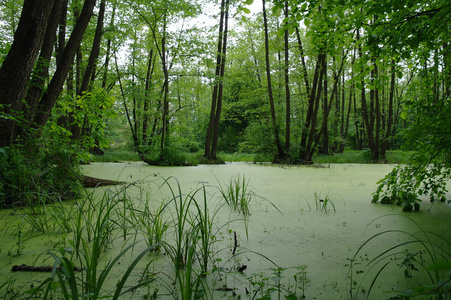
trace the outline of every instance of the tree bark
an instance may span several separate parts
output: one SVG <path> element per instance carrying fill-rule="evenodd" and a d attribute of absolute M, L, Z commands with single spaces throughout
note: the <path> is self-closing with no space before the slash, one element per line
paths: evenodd
<path fill-rule="evenodd" d="M 63 89 L 63 85 L 73 61 L 77 50 L 80 44 L 86 29 L 92 16 L 94 7 L 96 3 L 96 0 L 86 0 L 82 10 L 61 57 L 61 61 L 58 65 L 50 83 L 39 104 L 37 113 L 35 119 L 36 124 L 39 128 L 45 125 L 49 118 L 52 110 L 60 94 Z"/>
<path fill-rule="evenodd" d="M 391 64 L 391 78 L 389 95 L 388 112 L 388 117 L 386 131 L 381 151 L 381 156 L 385 158 L 386 152 L 390 146 L 390 137 L 392 136 L 393 114 L 394 90 L 395 91 L 396 70 L 395 63 L 394 59 L 392 59 Z"/>
<path fill-rule="evenodd" d="M 302 68 L 304 81 L 306 89 L 307 95 L 310 95 L 310 85 L 308 77 L 307 69 L 306 65 L 304 52 L 303 50 L 303 46 L 298 27 L 296 27 L 296 34 L 298 42 L 299 49 L 301 58 Z"/>
<path fill-rule="evenodd" d="M 213 156 L 212 149 L 214 131 L 219 132 L 215 128 L 216 117 L 217 115 L 219 92 L 220 94 L 219 88 L 223 79 L 221 76 L 222 65 L 223 61 L 223 54 L 224 56 L 224 64 L 225 62 L 224 43 L 226 42 L 225 29 L 226 18 L 228 18 L 228 10 L 226 14 L 226 10 L 228 7 L 228 0 L 221 0 L 220 12 L 219 29 L 218 38 L 218 42 L 216 58 L 215 83 L 214 83 L 212 95 L 212 101 L 210 113 L 210 118 L 206 136 L 206 140 L 204 152 L 204 157 L 208 160 L 212 161 L 217 159 L 216 156 L 216 152 Z M 217 139 L 217 133 L 216 136 Z"/>
<path fill-rule="evenodd" d="M 215 114 L 213 134 L 211 153 L 211 157 L 213 160 L 217 160 L 217 146 L 219 138 L 219 126 L 220 118 L 222 111 L 223 90 L 224 84 L 223 80 L 224 80 L 226 60 L 228 28 L 229 3 L 231 1 L 226 0 L 225 7 L 224 27 L 223 34 L 223 38 L 221 58 L 220 69 L 220 81 L 217 83 L 219 84 L 218 91 L 217 105 Z"/>
<path fill-rule="evenodd" d="M 319 53 L 316 64 L 312 86 L 311 91 L 309 95 L 309 102 L 307 112 L 306 119 L 303 126 L 301 134 L 301 140 L 300 151 L 299 155 L 300 163 L 311 163 L 310 159 L 308 143 L 309 137 L 309 132 L 311 126 L 313 129 L 316 124 L 310 125 L 316 122 L 315 110 L 315 104 L 318 98 L 317 94 L 321 94 L 322 84 L 321 86 L 322 76 L 322 71 L 323 61 L 325 58 L 325 54 Z M 315 121 L 311 121 L 314 119 Z"/>
<path fill-rule="evenodd" d="M 51 12 L 51 17 L 46 32 L 40 54 L 38 58 L 37 64 L 29 86 L 26 98 L 27 106 L 25 115 L 28 120 L 33 120 L 36 110 L 43 93 L 45 87 L 45 83 L 49 76 L 49 65 L 53 52 L 53 48 L 56 38 L 56 32 L 60 20 L 60 16 L 62 13 L 63 5 L 62 1 L 57 1 L 56 0 Z"/>
<path fill-rule="evenodd" d="M 49 0 L 25 0 L 24 3 L 20 20 L 15 34 L 13 43 L 0 69 L 0 106 L 3 111 L 3 115 L 0 119 L 0 147 L 9 146 L 13 144 L 16 138 L 18 125 L 16 118 L 20 118 L 21 112 L 23 108 L 23 103 L 27 90 L 29 79 L 45 37 L 46 32 L 54 2 Z"/>
<path fill-rule="evenodd" d="M 150 88 L 152 80 L 152 76 L 154 71 L 154 65 L 155 67 L 154 60 L 153 50 L 152 48 L 149 52 L 149 58 L 147 66 L 146 80 L 145 87 L 145 92 L 143 110 L 143 114 L 142 137 L 142 142 L 145 146 L 149 144 L 148 137 L 148 125 L 150 117 L 150 107 L 151 103 L 150 94 Z"/>
<path fill-rule="evenodd" d="M 291 101 L 290 97 L 289 74 L 289 32 L 287 28 L 284 33 L 284 69 L 285 91 L 286 113 L 285 119 L 286 123 L 285 130 L 285 150 L 287 154 L 289 153 L 291 140 L 290 141 L 291 131 Z M 288 1 L 285 1 L 285 18 L 288 19 L 289 14 Z"/>
<path fill-rule="evenodd" d="M 80 97 L 85 93 L 90 90 L 90 83 L 94 80 L 93 75 L 94 75 L 100 51 L 101 38 L 103 34 L 103 30 L 105 11 L 105 0 L 101 0 L 98 15 L 97 24 L 89 58 L 78 94 Z M 81 138 L 83 134 L 83 130 L 87 128 L 83 128 L 83 124 L 74 124 L 72 130 L 72 139 L 77 140 Z M 81 109 L 78 106 L 77 109 Z"/>
<path fill-rule="evenodd" d="M 270 69 L 269 52 L 269 43 L 268 30 L 267 17 L 265 5 L 265 0 L 262 0 L 263 18 L 264 25 L 265 45 L 265 53 L 266 69 L 268 89 L 268 94 L 270 106 L 271 118 L 273 128 L 274 132 L 275 143 L 277 151 L 277 153 L 274 159 L 275 162 L 284 161 L 285 157 L 284 149 L 280 140 L 279 129 L 277 123 L 275 108 L 274 99 L 272 89 Z"/>

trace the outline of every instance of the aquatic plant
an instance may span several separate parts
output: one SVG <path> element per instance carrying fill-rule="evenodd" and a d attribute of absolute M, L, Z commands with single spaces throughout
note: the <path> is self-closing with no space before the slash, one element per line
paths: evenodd
<path fill-rule="evenodd" d="M 408 299 L 418 296 L 424 296 L 428 295 L 440 299 L 445 299 L 451 295 L 451 243 L 443 237 L 435 233 L 423 230 L 419 224 L 409 217 L 396 215 L 407 219 L 418 232 L 412 233 L 402 230 L 393 229 L 380 232 L 370 237 L 359 247 L 350 261 L 349 270 L 350 274 L 357 258 L 364 249 L 371 246 L 372 241 L 377 243 L 379 238 L 384 238 L 389 235 L 396 235 L 399 242 L 389 246 L 383 251 L 371 259 L 365 264 L 366 272 L 354 295 L 352 287 L 350 290 L 351 296 L 356 298 L 360 290 L 365 290 L 369 298 L 376 282 L 389 267 L 394 264 L 400 269 L 402 269 L 402 275 L 406 277 L 413 277 L 415 272 L 429 280 L 429 285 L 423 286 L 416 286 L 404 291 L 395 291 L 399 296 Z M 367 276 L 373 276 L 368 289 L 363 288 L 363 283 Z M 382 218 L 388 216 L 383 216 L 372 221 L 369 225 Z"/>
<path fill-rule="evenodd" d="M 225 201 L 232 209 L 234 211 L 241 213 L 245 216 L 250 216 L 250 201 L 255 198 L 255 192 L 249 189 L 249 182 L 247 181 L 245 176 L 238 175 L 231 178 L 228 186 L 223 187 L 218 179 L 219 191 Z"/>
<path fill-rule="evenodd" d="M 320 194 L 316 192 L 314 192 L 314 199 L 315 201 L 316 209 L 320 211 L 324 211 L 327 214 L 329 211 L 329 203 L 332 208 L 335 213 L 336 211 L 336 209 L 334 203 L 331 199 L 329 195 L 329 192 L 323 199 Z"/>
<path fill-rule="evenodd" d="M 166 202 L 163 200 L 156 210 L 152 212 L 150 202 L 151 201 L 148 195 L 143 203 L 143 209 L 134 208 L 131 210 L 132 214 L 132 218 L 135 220 L 138 227 L 143 234 L 147 245 L 150 246 L 154 245 L 152 251 L 159 253 L 164 241 L 163 238 L 165 233 L 170 225 L 164 218 L 164 212 L 167 206 Z"/>
<path fill-rule="evenodd" d="M 76 273 L 73 260 L 67 257 L 73 257 L 72 249 L 67 249 L 61 248 L 59 253 L 49 253 L 55 260 L 55 265 L 49 286 L 55 281 L 59 283 L 63 299 L 69 300 L 84 299 L 101 299 L 106 297 L 114 299 L 120 299 L 120 296 L 150 282 L 151 280 L 143 282 L 124 290 L 125 284 L 131 273 L 135 268 L 138 263 L 151 249 L 151 247 L 147 248 L 136 257 L 125 271 L 117 283 L 114 291 L 104 294 L 104 285 L 112 269 L 127 252 L 134 248 L 137 243 L 134 243 L 128 246 L 115 257 L 111 259 L 97 277 L 97 269 L 99 260 L 89 254 L 86 243 L 84 243 L 83 259 L 79 260 L 81 262 L 86 262 L 86 265 L 82 265 L 81 274 L 81 279 Z"/>
<path fill-rule="evenodd" d="M 176 283 L 179 290 L 178 292 L 181 299 L 191 299 L 198 298 L 200 294 L 204 294 L 208 288 L 203 279 L 207 273 L 210 258 L 211 248 L 215 240 L 212 234 L 212 221 L 209 216 L 207 205 L 207 194 L 204 186 L 193 191 L 186 195 L 182 193 L 179 182 L 175 179 L 176 185 L 174 189 L 169 182 L 170 178 L 164 180 L 164 185 L 168 187 L 172 196 L 168 203 L 173 203 L 175 208 L 173 224 L 175 224 L 175 246 L 165 242 L 163 246 L 173 262 L 174 266 Z M 196 199 L 196 195 L 203 191 L 203 209 Z M 194 267 L 197 260 L 200 264 L 199 270 Z"/>
<path fill-rule="evenodd" d="M 17 225 L 13 225 L 14 229 L 13 234 L 17 239 L 15 245 L 15 251 L 11 252 L 11 251 L 7 253 L 11 256 L 18 256 L 22 254 L 25 246 L 24 245 L 24 235 L 23 230 L 22 219 Z"/>
<path fill-rule="evenodd" d="M 306 286 L 309 281 L 308 277 L 307 276 L 307 265 L 297 266 L 298 273 L 297 271 L 293 276 L 295 283 L 294 295 L 296 298 L 297 290 L 298 288 L 301 292 L 301 296 L 299 297 L 303 299 L 307 297 L 305 296 Z M 288 298 L 289 297 L 294 294 L 291 294 L 287 296 L 287 300 L 288 299 L 298 299 L 293 297 L 292 298 Z"/>

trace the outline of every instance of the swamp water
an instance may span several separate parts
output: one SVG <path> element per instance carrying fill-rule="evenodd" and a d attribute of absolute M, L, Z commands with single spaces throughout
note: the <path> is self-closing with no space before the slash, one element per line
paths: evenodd
<path fill-rule="evenodd" d="M 175 245 L 176 211 L 171 190 L 178 197 L 180 188 L 183 199 L 192 194 L 202 210 L 205 200 L 213 223 L 208 274 L 203 280 L 208 281 L 208 288 L 204 288 L 212 299 L 226 298 L 259 299 L 269 294 L 274 300 L 289 295 L 303 296 L 307 299 L 365 299 L 371 288 L 370 299 L 387 299 L 395 295 L 387 292 L 431 284 L 431 280 L 421 266 L 421 262 L 427 265 L 433 262 L 424 251 L 420 253 L 414 239 L 436 238 L 431 234 L 425 235 L 422 230 L 441 235 L 434 249 L 440 255 L 451 251 L 446 241 L 451 241 L 451 204 L 424 201 L 419 212 L 403 213 L 400 207 L 371 203 L 371 193 L 375 191 L 377 181 L 394 168 L 388 165 L 335 164 L 320 166 L 281 166 L 234 163 L 223 165 L 202 165 L 194 167 L 157 167 L 139 163 L 96 163 L 82 167 L 87 176 L 133 183 L 125 189 L 131 206 L 123 205 L 125 217 L 108 239 L 110 243 L 99 266 L 99 272 L 128 245 L 146 238 L 137 221 L 128 215 L 127 208 L 142 212 L 147 205 L 153 213 L 166 201 L 162 218 L 169 226 L 163 236 L 163 241 Z M 1 234 L 0 273 L 0 285 L 2 293 L 25 286 L 22 291 L 37 286 L 52 273 L 11 272 L 12 265 L 53 265 L 55 260 L 45 250 L 57 251 L 60 247 L 73 247 L 73 234 L 52 230 L 45 234 L 31 229 L 25 218 L 28 210 L 13 212 L 4 210 L 0 215 Z M 172 248 L 162 248 L 160 254 L 147 253 L 134 268 L 127 281 L 126 286 L 137 285 L 146 275 L 157 280 L 120 297 L 126 299 L 140 299 L 156 296 L 160 299 L 174 298 L 175 285 L 174 255 L 168 255 Z M 244 216 L 224 204 L 219 185 L 225 188 L 235 179 L 245 180 L 247 193 L 254 192 L 257 197 L 249 197 L 250 216 Z M 115 262 L 102 288 L 104 296 L 112 291 L 131 263 L 147 247 L 145 242 L 140 242 Z M 105 193 L 122 194 L 123 186 L 97 188 L 93 193 L 99 200 Z M 404 245 L 384 254 L 385 251 L 399 244 Z M 198 258 L 193 264 L 194 272 L 199 268 Z M 371 262 L 381 254 L 379 264 Z M 386 231 L 368 242 L 364 244 L 371 237 Z M 67 203 L 66 209 L 77 205 Z M 190 220 L 195 223 L 194 213 Z"/>

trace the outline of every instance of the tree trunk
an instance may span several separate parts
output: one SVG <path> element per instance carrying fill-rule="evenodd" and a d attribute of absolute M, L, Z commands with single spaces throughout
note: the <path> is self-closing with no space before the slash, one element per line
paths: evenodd
<path fill-rule="evenodd" d="M 166 51 L 166 24 L 167 26 L 166 19 L 166 11 L 163 17 L 163 30 L 162 45 L 160 54 L 161 58 L 163 71 L 164 75 L 163 98 L 163 105 L 162 122 L 163 126 L 160 144 L 160 160 L 164 159 L 165 152 L 168 146 L 169 142 L 169 101 L 168 97 L 169 89 L 169 77 L 167 64 Z"/>
<path fill-rule="evenodd" d="M 9 146 L 13 144 L 16 138 L 18 124 L 15 118 L 20 116 L 23 108 L 23 103 L 27 90 L 29 79 L 45 37 L 46 32 L 54 2 L 49 0 L 25 0 L 23 6 L 21 17 L 15 34 L 13 43 L 0 69 L 0 105 L 3 111 L 3 115 L 0 119 L 0 147 Z"/>
<path fill-rule="evenodd" d="M 392 59 L 391 64 L 391 79 L 388 103 L 388 117 L 386 131 L 381 151 L 381 156 L 385 158 L 386 152 L 390 146 L 390 137 L 392 136 L 393 114 L 394 90 L 395 91 L 396 70 L 395 63 L 394 59 Z"/>
<path fill-rule="evenodd" d="M 150 114 L 150 106 L 151 102 L 150 95 L 150 88 L 155 64 L 154 63 L 154 59 L 153 50 L 152 48 L 149 52 L 149 58 L 147 66 L 146 80 L 145 87 L 145 92 L 143 110 L 143 114 L 142 137 L 142 141 L 144 145 L 148 145 L 149 141 L 148 140 L 148 131 L 147 133 Z"/>
<path fill-rule="evenodd" d="M 29 111 L 25 115 L 28 120 L 32 120 L 36 112 L 37 106 L 42 96 L 45 87 L 45 83 L 49 76 L 49 65 L 52 57 L 54 44 L 56 39 L 56 32 L 60 19 L 62 13 L 63 5 L 62 1 L 56 1 L 52 9 L 51 16 L 47 29 L 41 50 L 34 73 L 30 82 L 26 98 L 27 106 L 25 110 Z"/>
<path fill-rule="evenodd" d="M 316 64 L 312 86 L 310 90 L 306 119 L 303 126 L 301 134 L 301 140 L 300 151 L 299 155 L 300 163 L 305 164 L 311 163 L 308 145 L 310 127 L 315 128 L 316 124 L 311 125 L 314 119 L 316 123 L 315 108 L 315 104 L 318 98 L 317 94 L 321 93 L 322 86 L 321 84 L 323 72 L 322 71 L 323 61 L 325 58 L 325 54 L 319 53 Z"/>
<path fill-rule="evenodd" d="M 328 99 L 328 88 L 327 71 L 327 67 L 326 58 L 323 62 L 324 77 L 323 80 L 324 87 L 323 88 L 324 92 L 323 93 L 323 112 L 322 129 L 320 133 L 322 140 L 322 144 L 320 148 L 321 149 L 320 153 L 323 154 L 329 154 L 329 144 L 328 123 L 329 110 Z"/>
<path fill-rule="evenodd" d="M 96 0 L 85 0 L 85 3 L 67 44 L 61 57 L 61 59 L 45 93 L 42 98 L 38 107 L 38 111 L 35 118 L 36 125 L 40 128 L 45 125 L 50 115 L 51 111 L 59 96 L 63 88 L 64 81 L 65 81 L 70 68 L 71 68 L 74 57 L 83 37 L 85 31 L 88 25 L 92 15 Z"/>
<path fill-rule="evenodd" d="M 105 0 L 101 0 L 99 9 L 96 29 L 90 55 L 88 61 L 79 91 L 78 92 L 78 96 L 81 96 L 85 93 L 90 90 L 90 83 L 94 80 L 93 75 L 95 72 L 95 70 L 100 51 L 100 46 L 101 38 L 103 33 L 103 29 L 105 10 Z M 78 128 L 73 128 L 72 135 L 72 139 L 77 140 L 81 138 L 83 134 L 82 130 L 86 130 L 86 128 L 83 128 L 83 124 L 74 124 L 73 126 Z M 89 117 L 89 113 L 87 113 L 87 117 Z M 77 107 L 78 110 L 82 108 Z"/>
<path fill-rule="evenodd" d="M 284 33 L 284 70 L 285 90 L 286 114 L 285 119 L 286 123 L 285 132 L 285 150 L 288 156 L 290 149 L 291 123 L 291 101 L 290 97 L 289 74 L 289 32 L 287 28 Z M 285 18 L 288 19 L 289 13 L 288 5 L 288 1 L 285 1 Z"/>
<path fill-rule="evenodd" d="M 217 113 L 218 107 L 218 99 L 221 92 L 221 100 L 222 98 L 222 83 L 223 77 L 221 77 L 221 70 L 223 70 L 223 61 L 225 64 L 225 55 L 224 51 L 227 49 L 224 46 L 227 37 L 226 32 L 226 27 L 228 16 L 228 5 L 229 1 L 223 0 L 221 2 L 218 40 L 217 53 L 216 59 L 215 82 L 213 87 L 212 98 L 212 102 L 211 106 L 210 115 L 209 125 L 207 130 L 205 147 L 204 156 L 207 160 L 213 161 L 217 159 L 216 154 L 212 150 L 212 146 L 215 135 L 216 140 L 215 144 L 217 144 L 218 135 L 219 129 L 215 127 L 217 117 L 218 119 L 218 125 L 220 114 Z"/>
<path fill-rule="evenodd" d="M 265 43 L 265 53 L 266 69 L 268 89 L 268 93 L 270 105 L 271 119 L 274 132 L 275 143 L 277 151 L 277 153 L 274 159 L 275 162 L 283 161 L 285 159 L 285 155 L 284 150 L 281 143 L 279 133 L 279 129 L 277 123 L 273 94 L 272 89 L 270 69 L 269 52 L 269 47 L 268 28 L 266 12 L 265 4 L 265 0 L 262 0 L 263 18 L 264 25 Z"/>
<path fill-rule="evenodd" d="M 230 0 L 226 0 L 225 7 L 224 25 L 223 36 L 222 51 L 221 55 L 220 72 L 219 77 L 220 77 L 218 90 L 217 105 L 215 113 L 214 125 L 211 152 L 211 157 L 213 160 L 217 160 L 217 146 L 219 138 L 219 126 L 222 109 L 223 92 L 224 84 L 223 80 L 224 80 L 226 60 L 227 43 L 228 29 L 229 1 Z"/>

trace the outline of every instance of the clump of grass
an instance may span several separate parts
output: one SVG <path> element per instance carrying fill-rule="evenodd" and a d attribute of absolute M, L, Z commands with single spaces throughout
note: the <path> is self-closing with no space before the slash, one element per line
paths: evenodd
<path fill-rule="evenodd" d="M 404 217 L 411 223 L 412 227 L 416 233 L 411 233 L 407 231 L 394 229 L 380 232 L 370 237 L 359 247 L 350 261 L 349 267 L 352 274 L 352 269 L 361 254 L 367 247 L 371 247 L 372 243 L 378 243 L 379 238 L 385 238 L 390 235 L 394 235 L 398 242 L 392 245 L 387 245 L 387 248 L 373 258 L 369 258 L 365 266 L 365 270 L 360 273 L 366 272 L 358 287 L 356 282 L 350 284 L 357 286 L 355 294 L 354 295 L 352 285 L 350 291 L 351 298 L 357 298 L 359 291 L 365 291 L 368 299 L 377 281 L 382 277 L 385 272 L 392 272 L 395 264 L 397 269 L 402 271 L 400 276 L 409 277 L 420 275 L 426 285 L 422 286 L 415 286 L 402 291 L 395 291 L 398 295 L 399 299 L 409 299 L 417 297 L 425 297 L 428 299 L 448 299 L 451 295 L 449 287 L 451 283 L 451 243 L 443 237 L 435 233 L 423 230 L 420 225 L 410 218 L 405 216 L 396 215 L 397 218 Z M 363 287 L 367 276 L 370 281 L 368 290 Z M 368 226 L 380 219 L 388 216 L 383 216 L 372 221 Z"/>
<path fill-rule="evenodd" d="M 162 201 L 160 205 L 153 212 L 151 209 L 150 197 L 147 197 L 144 203 L 143 209 L 133 209 L 133 216 L 136 222 L 137 226 L 141 231 L 145 238 L 146 243 L 149 247 L 153 245 L 152 251 L 159 253 L 164 241 L 164 236 L 166 232 L 170 225 L 164 218 L 164 213 L 167 206 L 166 202 Z"/>
<path fill-rule="evenodd" d="M 169 255 L 174 265 L 175 275 L 175 283 L 179 291 L 173 291 L 174 297 L 184 299 L 194 299 L 211 292 L 205 280 L 211 260 L 212 250 L 213 245 L 216 241 L 216 238 L 212 231 L 213 221 L 219 209 L 210 215 L 207 204 L 207 194 L 205 185 L 185 195 L 182 193 L 180 185 L 176 179 L 176 188 L 173 188 L 167 179 L 163 182 L 170 190 L 172 197 L 167 204 L 174 203 L 175 211 L 173 215 L 174 219 L 172 223 L 175 224 L 175 245 L 164 243 L 163 245 L 166 251 Z M 199 195 L 203 198 L 203 204 L 195 198 Z M 197 262 L 199 267 L 195 268 Z"/>
<path fill-rule="evenodd" d="M 321 195 L 316 192 L 314 192 L 314 197 L 316 208 L 319 211 L 323 211 L 327 214 L 330 210 L 329 206 L 331 206 L 334 212 L 336 212 L 336 209 L 334 203 L 331 199 L 329 193 L 323 198 L 322 199 Z"/>
<path fill-rule="evenodd" d="M 251 216 L 250 207 L 250 203 L 256 196 L 254 191 L 249 189 L 249 183 L 244 175 L 238 175 L 231 178 L 229 183 L 230 184 L 224 187 L 221 184 L 218 179 L 219 189 L 222 197 L 225 201 L 232 209 L 232 210 L 242 214 L 245 216 Z"/>

